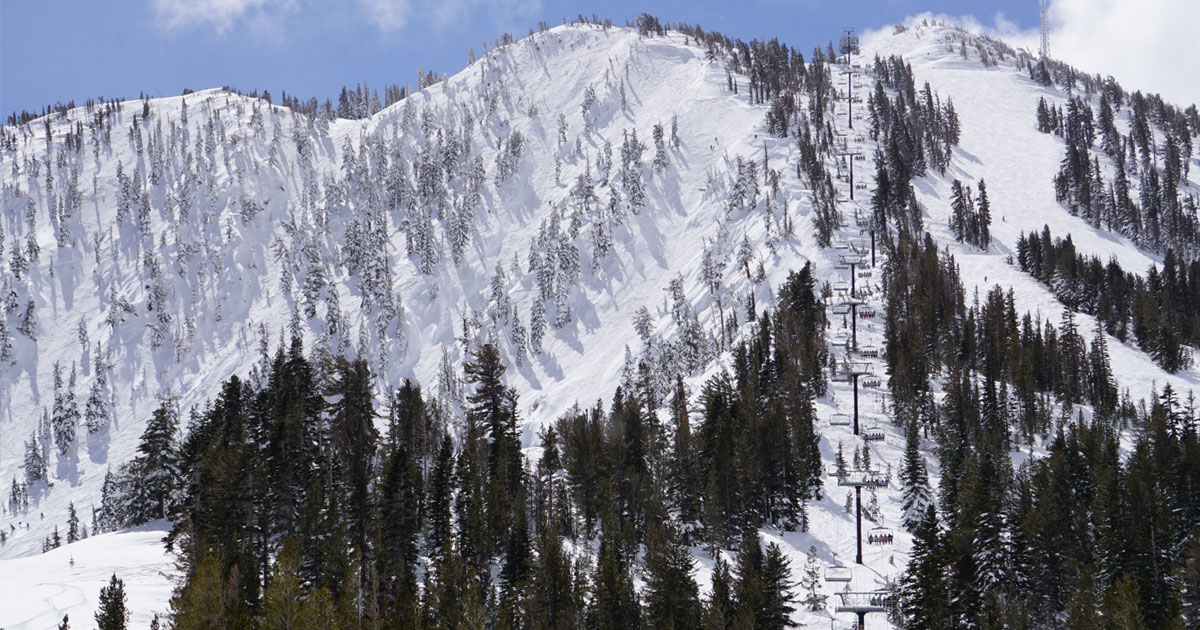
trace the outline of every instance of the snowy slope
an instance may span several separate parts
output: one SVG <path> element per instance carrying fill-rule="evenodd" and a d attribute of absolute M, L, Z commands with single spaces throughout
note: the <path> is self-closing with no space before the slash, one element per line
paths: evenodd
<path fill-rule="evenodd" d="M 720 235 L 725 257 L 746 234 L 768 271 L 766 282 L 754 288 L 763 304 L 787 272 L 822 254 L 811 247 L 805 201 L 796 181 L 786 181 L 776 207 L 788 202 L 797 237 L 767 252 L 764 222 L 750 213 L 725 219 L 725 178 L 736 155 L 760 159 L 762 111 L 724 89 L 724 67 L 678 36 L 645 40 L 632 31 L 566 26 L 502 48 L 458 74 L 364 121 L 337 120 L 325 138 L 309 131 L 286 110 L 217 90 L 150 101 L 151 125 L 180 124 L 184 100 L 189 112 L 188 138 L 178 143 L 197 160 L 204 153 L 208 120 L 218 118 L 227 140 L 210 153 L 211 182 L 201 181 L 184 228 L 173 229 L 167 195 L 186 183 L 184 164 L 168 162 L 163 186 L 147 184 L 152 208 L 148 237 L 118 222 L 116 167 L 148 163 L 133 151 L 132 121 L 142 104 L 127 103 L 113 128 L 111 146 L 94 159 L 88 146 L 74 162 L 83 193 L 71 246 L 57 248 L 41 180 L 34 179 L 27 160 L 45 158 L 45 136 L 40 121 L 23 129 L 20 150 L 5 155 L 4 180 L 29 196 L 6 195 L 4 233 L 23 240 L 26 201 L 34 200 L 41 256 L 28 275 L 28 292 L 39 316 L 39 340 L 33 344 L 15 332 L 19 312 L 9 316 L 18 358 L 0 377 L 0 479 L 19 478 L 24 448 L 43 410 L 53 407 L 52 366 L 79 364 L 76 394 L 81 408 L 94 378 L 94 359 L 76 337 L 82 319 L 91 343 L 112 352 L 109 377 L 115 417 L 107 435 L 90 437 L 80 428 L 75 457 L 50 454 L 52 489 L 33 508 L 64 522 L 69 500 L 82 508 L 96 502 L 105 470 L 130 459 L 148 414 L 168 392 L 185 412 L 213 395 L 219 382 L 236 373 L 244 376 L 258 360 L 260 343 L 276 348 L 300 302 L 295 264 L 310 239 L 337 290 L 343 327 L 331 350 L 352 354 L 365 347 L 383 389 L 410 377 L 453 400 L 455 383 L 439 379 L 443 350 L 456 368 L 461 363 L 464 318 L 479 319 L 477 338 L 494 334 L 509 359 L 511 384 L 521 392 L 521 413 L 531 428 L 553 419 L 573 403 L 611 397 L 622 370 L 626 344 L 639 345 L 630 316 L 646 305 L 670 335 L 664 290 L 671 279 L 683 273 L 688 298 L 705 326 L 714 327 L 719 315 L 698 276 L 703 244 Z M 350 211 L 330 207 L 323 221 L 313 207 L 326 204 L 325 176 L 341 171 L 347 141 L 356 154 L 374 133 L 417 163 L 425 124 L 444 134 L 461 133 L 467 116 L 473 117 L 472 145 L 488 171 L 472 240 L 457 268 L 446 251 L 431 275 L 420 274 L 399 225 L 410 217 L 392 213 L 386 250 L 399 315 L 380 336 L 374 321 L 381 309 L 364 314 L 359 281 L 346 273 L 344 238 Z M 573 241 L 580 251 L 580 282 L 570 295 L 572 322 L 561 328 L 548 325 L 543 351 L 517 367 L 510 333 L 489 296 L 489 284 L 497 265 L 507 274 L 506 292 L 527 330 L 537 282 L 528 272 L 527 257 L 540 225 L 567 196 L 576 176 L 595 166 L 605 139 L 612 143 L 616 165 L 624 132 L 629 130 L 651 148 L 642 156 L 648 196 L 646 208 L 613 227 L 614 251 L 593 268 L 588 226 Z M 158 351 L 150 347 L 150 276 L 143 262 L 146 249 L 158 255 L 174 320 L 168 342 Z M 677 116 L 680 141 L 662 175 L 651 175 L 652 126 Z M 499 186 L 494 181 L 496 147 L 516 128 L 527 144 L 516 176 Z M 325 334 L 330 298 L 327 290 L 314 318 L 301 323 L 309 349 Z M 30 531 L 0 549 L 4 558 L 37 551 L 46 531 Z M 114 328 L 106 325 L 114 289 L 136 309 Z M 732 264 L 725 275 L 728 305 L 751 288 Z M 595 88 L 594 133 L 585 134 L 580 105 L 587 85 Z M 53 123 L 55 143 L 85 114 L 78 110 Z M 789 143 L 770 140 L 772 166 L 785 164 Z M 292 134 L 308 134 L 310 169 L 297 153 Z M 556 113 L 567 120 L 567 142 L 559 146 Z M 243 198 L 266 207 L 247 222 Z M 304 201 L 306 186 L 316 187 L 315 204 Z M 555 183 L 555 155 L 561 162 L 560 183 Z M 280 289 L 287 274 L 293 294 Z"/>
<path fill-rule="evenodd" d="M 40 555 L 0 561 L 0 592 L 4 593 L 4 605 L 0 607 L 0 626 L 9 630 L 34 630 L 57 627 L 64 615 L 68 615 L 72 628 L 92 627 L 101 588 L 107 585 L 114 571 L 123 580 L 132 629 L 148 627 L 155 613 L 165 617 L 173 583 L 169 580 L 175 566 L 160 543 L 168 528 L 166 522 L 157 522 L 139 528 L 95 536 Z"/>
<path fill-rule="evenodd" d="M 981 297 L 993 284 L 1013 289 L 1018 312 L 1037 312 L 1057 325 L 1064 308 L 1045 286 L 1005 260 L 1015 253 L 1019 235 L 1041 230 L 1046 224 L 1055 236 L 1070 235 L 1079 253 L 1107 260 L 1114 257 L 1125 270 L 1144 275 L 1151 264 L 1161 264 L 1162 257 L 1145 252 L 1125 238 L 1092 226 L 1082 218 L 1073 216 L 1056 201 L 1052 179 L 1059 167 L 1066 147 L 1061 138 L 1037 131 L 1035 116 L 1038 99 L 1043 96 L 1050 104 L 1063 105 L 1068 98 L 1058 87 L 1041 87 L 1007 62 L 985 68 L 969 46 L 969 59 L 962 59 L 957 46 L 948 51 L 946 41 L 963 33 L 952 26 L 926 26 L 913 19 L 907 32 L 896 34 L 890 28 L 867 35 L 862 42 L 863 57 L 902 55 L 912 66 L 918 86 L 926 81 L 945 98 L 952 98 L 961 120 L 962 134 L 952 165 L 943 176 L 933 172 L 915 184 L 918 197 L 926 212 L 926 227 L 944 247 L 949 247 L 961 267 L 962 278 L 970 297 L 977 288 Z M 1173 375 L 1165 372 L 1135 346 L 1107 337 L 1110 358 L 1121 389 L 1128 389 L 1135 402 L 1167 384 L 1182 392 L 1195 389 L 1200 380 L 1196 367 Z M 992 248 L 987 252 L 955 242 L 949 228 L 951 185 L 955 178 L 973 185 L 984 178 L 992 204 Z M 1081 334 L 1089 337 L 1094 331 L 1095 319 L 1080 313 L 1077 318 Z M 1200 190 L 1194 168 L 1187 187 L 1181 185 L 1181 194 Z M 1117 115 L 1121 133 L 1128 133 L 1127 109 Z M 1102 156 L 1102 166 L 1111 169 L 1111 162 Z M 1111 170 L 1106 170 L 1105 177 L 1111 180 Z"/>
<path fill-rule="evenodd" d="M 453 406 L 457 383 L 442 374 L 443 355 L 460 375 L 465 318 L 472 338 L 497 340 L 509 363 L 509 382 L 519 391 L 525 443 L 572 404 L 608 400 L 621 378 L 627 345 L 636 356 L 641 344 L 631 317 L 645 305 L 663 336 L 674 334 L 666 287 L 682 273 L 686 297 L 705 328 L 715 334 L 721 314 L 700 275 L 703 250 L 713 246 L 726 261 L 720 294 L 727 317 L 752 290 L 762 307 L 789 272 L 812 260 L 819 280 L 845 280 L 835 264 L 842 251 L 813 245 L 807 193 L 795 176 L 795 145 L 764 133 L 764 108 L 726 90 L 724 66 L 677 34 L 647 39 L 629 30 L 569 26 L 556 28 L 496 50 L 459 73 L 364 121 L 336 120 L 323 135 L 284 109 L 218 90 L 150 101 L 149 127 L 161 125 L 166 147 L 187 103 L 188 123 L 158 185 L 149 184 L 150 161 L 134 150 L 133 117 L 142 118 L 142 103 L 128 102 L 112 128 L 111 149 L 86 147 L 53 171 L 57 190 L 77 167 L 82 197 L 69 243 L 59 248 L 45 193 L 46 166 L 34 177 L 30 161 L 47 159 L 43 121 L 18 129 L 19 150 L 0 152 L 6 261 L 13 243 L 27 239 L 26 208 L 32 199 L 41 254 L 22 287 L 36 304 L 40 328 L 36 344 L 14 332 L 20 313 L 9 314 L 17 360 L 0 368 L 0 482 L 20 477 L 24 445 L 53 401 L 53 365 L 79 364 L 76 393 L 81 407 L 96 376 L 95 343 L 109 351 L 113 424 L 97 437 L 80 427 L 74 456 L 50 456 L 51 488 L 38 488 L 30 512 L 0 515 L 0 526 L 19 523 L 0 553 L 0 575 L 34 571 L 47 584 L 77 584 L 93 607 L 101 573 L 134 565 L 115 559 L 95 575 L 79 576 L 58 566 L 63 549 L 30 559 L 73 501 L 83 514 L 97 501 L 104 473 L 131 458 L 149 413 L 168 392 L 185 410 L 203 403 L 230 374 L 247 375 L 258 362 L 261 343 L 274 349 L 296 321 L 309 349 L 320 347 L 335 303 L 344 325 L 329 350 L 368 355 L 383 390 L 411 377 Z M 860 64 L 879 54 L 903 54 L 942 97 L 952 97 L 962 122 L 962 139 L 946 177 L 933 173 L 916 183 L 929 231 L 956 255 L 967 283 L 1013 287 L 1018 307 L 1057 321 L 1061 307 L 1044 287 L 1004 261 L 1020 234 L 1048 225 L 1057 236 L 1071 233 L 1080 252 L 1115 257 L 1138 273 L 1157 260 L 1124 240 L 1094 229 L 1056 204 L 1051 180 L 1064 150 L 1059 138 L 1037 133 L 1033 114 L 1039 95 L 1060 103 L 1065 96 L 1035 84 L 1009 65 L 989 68 L 945 48 L 950 28 L 913 26 L 903 34 L 877 33 L 864 39 Z M 345 238 L 357 210 L 331 200 L 330 176 L 342 173 L 348 146 L 357 159 L 382 146 L 414 164 L 437 135 L 467 137 L 487 172 L 469 243 L 458 266 L 450 259 L 446 224 L 436 222 L 443 259 L 426 275 L 407 248 L 409 212 L 388 211 L 384 248 L 395 317 L 379 327 L 380 305 L 364 309 L 364 285 L 351 271 Z M 519 366 L 507 306 L 490 300 L 495 268 L 504 269 L 503 292 L 527 328 L 539 288 L 527 260 L 541 226 L 561 204 L 563 229 L 570 225 L 569 192 L 584 171 L 596 177 L 605 139 L 613 145 L 614 180 L 624 131 L 634 131 L 649 148 L 643 155 L 647 207 L 611 224 L 614 250 L 596 261 L 589 228 L 599 219 L 589 214 L 572 243 L 580 250 L 580 276 L 568 299 L 572 321 L 556 329 L 551 310 L 542 354 L 529 353 Z M 824 499 L 809 506 L 810 533 L 764 532 L 764 538 L 782 543 L 798 572 L 811 545 L 825 564 L 854 561 L 854 523 L 842 508 L 846 492 L 829 478 Z M 764 161 L 783 175 L 773 214 L 777 222 L 785 206 L 796 230 L 793 238 L 769 242 L 764 200 L 753 211 L 726 210 L 726 193 L 736 157 Z M 981 252 L 955 243 L 947 227 L 952 179 L 987 180 L 995 219 L 991 252 Z M 1108 340 L 1117 379 L 1136 399 L 1168 381 L 1183 391 L 1195 387 L 1197 371 L 1167 375 L 1136 348 Z M 894 547 L 865 547 L 866 567 L 856 569 L 853 590 L 877 589 L 904 568 L 911 540 L 898 530 Z M 140 164 L 151 203 L 148 237 L 119 217 L 118 163 L 128 176 Z M 831 463 L 840 441 L 848 452 L 860 442 L 847 427 L 828 426 L 829 415 L 852 408 L 850 386 L 835 382 L 820 409 L 822 455 Z M 869 388 L 859 397 L 866 426 L 879 422 L 887 439 L 871 446 L 873 462 L 898 470 L 903 435 L 882 417 L 882 400 Z M 301 286 L 314 250 L 333 287 L 322 292 L 314 319 L 304 317 Z M 152 348 L 148 306 L 155 280 L 166 288 L 165 307 L 174 317 L 166 345 Z M 498 154 L 514 129 L 524 134 L 525 149 L 515 176 L 501 184 L 494 180 Z M 29 598 L 52 602 L 0 620 L 0 627 L 86 609 L 85 602 L 62 604 L 40 591 Z M 679 147 L 668 146 L 668 166 L 661 175 L 651 172 L 653 124 L 669 129 L 677 116 Z M 731 259 L 744 235 L 767 271 L 762 284 L 752 283 Z M 146 566 L 169 572 L 157 535 L 127 534 Z M 202 155 L 205 175 L 193 181 L 194 209 L 183 219 L 177 199 Z M 138 614 L 165 609 L 167 587 L 150 580 Z M 55 156 L 69 128 L 88 116 L 80 109 L 52 122 Z M 900 522 L 899 491 L 877 492 L 886 525 Z M 108 324 L 114 289 L 136 309 L 113 327 Z M 882 346 L 882 322 L 861 320 L 859 343 Z M 721 357 L 688 381 L 692 392 L 728 358 Z M 874 148 L 855 126 L 850 147 L 870 155 Z M 856 181 L 871 184 L 870 161 L 856 163 Z M 590 86 L 597 95 L 586 122 L 581 109 Z M 713 562 L 698 550 L 702 586 Z M 154 279 L 145 260 L 149 250 L 163 271 Z M 825 621 L 828 612 L 804 613 L 799 622 Z M 851 220 L 838 241 L 859 238 Z M 77 330 L 82 320 L 91 348 L 82 347 Z M 874 82 L 862 76 L 854 87 L 860 94 Z M 599 205 L 608 200 L 607 187 L 596 186 Z M 88 549 L 107 535 L 70 546 Z M 559 114 L 567 125 L 560 143 Z"/>

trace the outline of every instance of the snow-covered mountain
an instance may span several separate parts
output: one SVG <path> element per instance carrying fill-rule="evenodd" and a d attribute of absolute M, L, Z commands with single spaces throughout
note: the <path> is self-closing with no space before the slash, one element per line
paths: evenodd
<path fill-rule="evenodd" d="M 12 358 L 0 366 L 0 481 L 23 480 L 27 445 L 56 408 L 79 410 L 75 439 L 40 445 L 49 455 L 49 483 L 31 488 L 32 507 L 0 516 L 7 538 L 0 559 L 33 555 L 74 503 L 86 525 L 107 471 L 131 459 L 152 410 L 169 398 L 184 412 L 202 406 L 231 374 L 254 378 L 266 355 L 295 333 L 316 353 L 360 355 L 370 360 L 380 394 L 412 378 L 454 411 L 462 399 L 461 366 L 469 345 L 488 340 L 499 345 L 518 393 L 526 447 L 532 447 L 537 430 L 572 406 L 610 399 L 634 358 L 699 330 L 708 341 L 700 351 L 666 353 L 690 375 L 691 392 L 729 360 L 724 350 L 741 331 L 747 301 L 768 305 L 789 272 L 811 262 L 820 281 L 844 282 L 840 249 L 818 247 L 813 226 L 813 193 L 799 176 L 797 141 L 767 134 L 766 105 L 750 103 L 746 81 L 683 33 L 646 37 L 631 29 L 561 26 L 493 50 L 461 71 L 364 120 L 315 121 L 268 102 L 215 88 L 177 97 L 80 108 L 5 130 L 6 146 L 1 150 L 3 287 Z M 1037 131 L 1034 115 L 1039 98 L 1062 105 L 1065 93 L 1032 81 L 1017 56 L 998 61 L 993 45 L 950 26 L 915 23 L 865 36 L 852 89 L 865 96 L 874 85 L 870 60 L 900 54 L 943 99 L 952 99 L 963 130 L 948 170 L 915 181 L 928 231 L 957 258 L 968 292 L 997 284 L 1015 291 L 1017 308 L 1057 321 L 1062 306 L 1048 289 L 1011 262 L 1018 236 L 1049 225 L 1054 235 L 1072 235 L 1077 248 L 1140 273 L 1162 258 L 1069 213 L 1056 199 L 1052 179 L 1063 157 L 1063 139 Z M 853 520 L 840 508 L 845 495 L 830 478 L 825 499 L 811 506 L 809 533 L 764 532 L 765 539 L 782 543 L 798 572 L 811 545 L 825 566 L 854 559 Z M 850 149 L 867 158 L 854 164 L 855 197 L 838 202 L 846 221 L 835 242 L 862 242 L 853 216 L 866 216 L 873 181 L 866 104 L 838 98 L 831 123 Z M 956 242 L 949 228 L 950 185 L 986 180 L 992 208 L 992 247 L 985 252 Z M 1117 382 L 1136 400 L 1165 383 L 1190 391 L 1200 372 L 1166 373 L 1135 346 L 1108 339 Z M 0 611 L 0 625 L 42 627 L 67 610 L 82 620 L 95 608 L 91 586 L 82 600 L 46 597 L 44 604 Z M 854 588 L 875 589 L 904 568 L 911 539 L 897 530 L 895 546 L 870 548 Z M 860 397 L 866 414 L 887 436 L 871 447 L 876 460 L 898 467 L 904 432 L 883 420 L 875 392 Z M 817 405 L 822 419 L 851 408 L 851 386 L 837 383 Z M 858 443 L 848 427 L 822 425 L 821 454 L 831 463 L 839 443 Z M 898 492 L 878 492 L 885 524 L 900 520 Z M 129 586 L 164 594 L 162 575 L 142 570 Z M 882 322 L 863 319 L 859 342 L 882 346 Z M 644 186 L 644 203 L 619 174 L 631 162 Z M 81 551 L 75 561 L 123 565 L 123 558 Z M 869 307 L 881 308 L 877 275 L 865 278 Z M 32 559 L 6 560 L 0 572 L 27 571 Z M 701 554 L 699 579 L 703 588 L 713 562 Z M 74 575 L 33 568 L 48 583 Z M 1094 321 L 1081 315 L 1080 332 L 1090 336 Z M 66 552 L 44 555 L 59 570 Z M 97 421 L 92 432 L 83 420 L 90 408 Z M 1184 189 L 1197 191 L 1196 169 Z M 840 176 L 846 164 L 827 160 Z"/>

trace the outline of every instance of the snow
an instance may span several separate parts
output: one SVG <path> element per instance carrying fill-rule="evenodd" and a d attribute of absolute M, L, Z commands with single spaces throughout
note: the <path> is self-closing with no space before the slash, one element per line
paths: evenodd
<path fill-rule="evenodd" d="M 725 69 L 679 35 L 644 39 L 631 30 L 563 26 L 494 51 L 461 72 L 363 121 L 337 120 L 326 138 L 314 138 L 312 160 L 319 177 L 340 172 L 343 143 L 378 132 L 391 139 L 409 115 L 419 124 L 425 111 L 436 126 L 474 118 L 471 142 L 489 171 L 476 231 L 459 268 L 445 258 L 431 276 L 419 273 L 398 224 L 390 223 L 389 261 L 394 291 L 403 302 L 403 341 L 391 338 L 368 345 L 383 390 L 411 377 L 435 395 L 443 351 L 459 366 L 463 317 L 489 311 L 489 283 L 497 263 L 508 273 L 507 293 L 526 322 L 539 287 L 525 265 L 532 238 L 590 161 L 592 173 L 605 138 L 618 154 L 624 129 L 634 130 L 649 149 L 643 157 L 648 206 L 614 231 L 614 252 L 592 271 L 587 227 L 575 242 L 582 252 L 580 285 L 570 296 L 574 319 L 564 328 L 547 327 L 544 352 L 517 366 L 507 327 L 492 324 L 509 365 L 509 381 L 519 391 L 524 443 L 533 455 L 536 430 L 574 405 L 610 399 L 621 377 L 626 346 L 641 350 L 631 317 L 643 305 L 651 311 L 656 332 L 668 337 L 674 330 L 665 290 L 671 279 L 683 273 L 686 297 L 708 331 L 716 328 L 717 307 L 700 277 L 702 251 L 717 238 L 730 261 L 745 234 L 768 272 L 764 283 L 754 286 L 734 263 L 724 268 L 722 296 L 726 308 L 752 290 L 761 309 L 790 271 L 812 261 L 818 281 L 845 279 L 835 268 L 840 251 L 815 247 L 807 192 L 794 175 L 795 145 L 764 133 L 765 109 L 725 90 Z M 176 263 L 179 248 L 156 196 L 151 228 L 169 281 L 171 308 L 196 316 L 195 340 L 177 358 L 148 348 L 144 311 L 148 283 L 137 252 L 116 225 L 116 163 L 129 175 L 138 160 L 128 135 L 141 103 L 128 102 L 113 129 L 112 149 L 94 160 L 86 143 L 80 165 L 82 227 L 71 248 L 57 248 L 42 189 L 29 183 L 25 159 L 46 154 L 41 120 L 18 131 L 19 152 L 0 151 L 0 182 L 30 190 L 39 205 L 37 237 L 43 254 L 30 274 L 41 327 L 37 344 L 20 342 L 16 364 L 0 367 L 0 483 L 22 477 L 23 446 L 50 400 L 53 363 L 81 361 L 77 394 L 82 407 L 95 374 L 95 357 L 76 340 L 76 324 L 85 321 L 91 341 L 113 349 L 114 423 L 105 438 L 89 440 L 81 427 L 76 458 L 50 460 L 53 487 L 38 491 L 28 513 L 0 513 L 0 527 L 14 527 L 0 554 L 0 590 L 11 603 L 0 608 L 0 627 L 47 627 L 69 612 L 77 626 L 90 618 L 100 586 L 114 570 L 126 580 L 136 627 L 145 627 L 152 611 L 165 611 L 172 563 L 160 544 L 165 525 L 94 537 L 43 555 L 33 555 L 73 501 L 89 528 L 88 507 L 98 503 L 104 473 L 133 457 L 139 436 L 160 395 L 172 393 L 183 411 L 202 405 L 230 375 L 246 376 L 257 362 L 261 325 L 273 350 L 288 327 L 292 306 L 278 279 L 298 262 L 273 256 L 272 241 L 291 242 L 283 224 L 295 217 L 332 260 L 339 248 L 340 228 L 308 225 L 290 113 L 277 107 L 266 112 L 263 134 L 252 132 L 253 100 L 208 89 L 188 96 L 153 99 L 151 124 L 179 119 L 182 102 L 188 102 L 190 145 L 197 145 L 210 112 L 219 112 L 231 140 L 216 151 L 217 196 L 230 203 L 212 219 L 222 237 L 203 246 L 203 262 Z M 946 176 L 931 174 L 915 183 L 930 232 L 957 258 L 969 293 L 996 284 L 1013 289 L 1019 311 L 1035 311 L 1057 323 L 1062 308 L 1045 287 L 1005 261 L 1020 234 L 1049 225 L 1055 235 L 1071 234 L 1079 252 L 1113 258 L 1138 273 L 1159 259 L 1074 217 L 1056 202 L 1051 179 L 1063 154 L 1062 140 L 1036 131 L 1033 112 L 1039 96 L 1060 104 L 1066 98 L 1007 65 L 989 68 L 945 49 L 947 27 L 914 25 L 903 34 L 873 34 L 862 42 L 861 64 L 879 55 L 901 54 L 912 63 L 918 84 L 929 81 L 942 98 L 952 98 L 962 122 L 962 138 Z M 828 477 L 823 500 L 809 504 L 809 532 L 763 531 L 765 541 L 780 543 L 798 575 L 810 546 L 816 546 L 823 567 L 839 562 L 855 568 L 850 590 L 880 589 L 903 569 L 912 540 L 900 527 L 899 484 L 877 492 L 884 523 L 896 530 L 894 546 L 864 546 L 865 566 L 854 566 L 854 521 L 841 507 L 847 491 Z M 736 157 L 763 160 L 783 174 L 776 212 L 786 203 L 797 233 L 769 252 L 762 208 L 726 216 L 724 182 Z M 993 216 L 991 251 L 983 252 L 955 243 L 947 226 L 950 183 L 956 178 L 973 183 L 986 178 Z M 1182 391 L 1196 387 L 1198 371 L 1167 375 L 1136 348 L 1108 339 L 1116 379 L 1136 400 L 1168 382 Z M 830 469 L 839 441 L 849 457 L 859 441 L 850 428 L 828 426 L 829 415 L 852 410 L 850 385 L 835 382 L 819 405 L 822 456 Z M 866 388 L 859 394 L 864 426 L 879 423 L 886 439 L 870 444 L 872 461 L 898 475 L 903 449 L 903 433 L 883 417 L 880 395 Z M 328 265 L 350 330 L 348 353 L 372 315 L 362 312 L 358 286 L 340 266 Z M 492 178 L 498 144 L 514 128 L 525 134 L 526 150 L 517 176 L 498 187 Z M 677 115 L 682 147 L 670 150 L 666 174 L 650 175 L 652 125 L 669 127 Z M 143 313 L 111 331 L 105 323 L 110 281 Z M 0 221 L 7 239 L 24 238 L 24 203 L 6 195 Z M 588 86 L 596 88 L 595 135 L 585 134 L 580 105 Z M 859 320 L 859 344 L 883 347 L 881 320 Z M 267 203 L 257 220 L 241 222 L 236 202 L 243 195 Z M 729 359 L 725 355 L 687 381 L 692 393 Z M 325 307 L 316 319 L 302 323 L 306 348 L 313 349 Z M 284 140 L 276 164 L 269 161 L 272 125 L 279 122 Z M 875 148 L 861 134 L 862 119 L 850 135 L 852 147 L 869 156 Z M 698 581 L 706 589 L 713 561 L 698 549 Z M 84 112 L 53 122 L 57 145 Z M 824 625 L 830 612 L 799 612 L 796 621 Z M 416 160 L 420 144 L 408 134 L 400 138 L 408 161 Z M 568 122 L 568 143 L 559 148 L 556 118 L 561 112 Z M 870 160 L 857 163 L 856 183 L 871 184 Z M 876 277 L 868 281 L 869 305 L 882 313 Z M 204 228 L 183 230 L 184 241 L 201 242 Z M 1080 333 L 1090 335 L 1093 319 L 1079 315 Z M 848 226 L 838 238 L 858 241 L 857 229 Z M 618 85 L 624 83 L 629 110 L 621 110 Z M 554 155 L 561 159 L 561 184 L 555 182 Z M 834 585 L 822 584 L 832 612 Z M 937 462 L 929 456 L 931 482 L 938 480 Z M 98 253 L 93 243 L 95 233 L 106 235 Z M 874 84 L 861 77 L 856 94 Z"/>
<path fill-rule="evenodd" d="M 72 628 L 92 627 L 101 588 L 107 585 L 114 571 L 124 583 L 131 628 L 147 628 L 155 612 L 165 617 L 172 587 L 170 576 L 174 570 L 173 560 L 165 551 L 161 541 L 169 526 L 161 521 L 130 530 L 91 537 L 39 555 L 0 560 L 0 593 L 4 594 L 4 604 L 0 606 L 0 627 L 9 630 L 36 630 L 57 627 L 64 615 L 69 615 Z"/>

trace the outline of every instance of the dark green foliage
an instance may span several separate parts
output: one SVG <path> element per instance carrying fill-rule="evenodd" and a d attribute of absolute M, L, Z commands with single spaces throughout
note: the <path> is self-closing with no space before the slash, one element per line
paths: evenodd
<path fill-rule="evenodd" d="M 1161 267 L 1153 266 L 1144 277 L 1124 270 L 1115 259 L 1105 263 L 1095 256 L 1090 257 L 1077 253 L 1072 238 L 1054 238 L 1046 226 L 1041 232 L 1024 235 L 1018 240 L 1017 259 L 1022 269 L 1053 288 L 1056 295 L 1067 306 L 1095 316 L 1103 325 L 1106 332 L 1123 341 L 1133 341 L 1166 370 L 1175 372 L 1188 366 L 1188 355 L 1182 345 L 1200 345 L 1200 282 L 1200 262 L 1182 263 L 1173 251 L 1168 251 Z M 1115 385 L 1110 388 L 1103 387 L 1095 393 L 1107 409 L 1115 405 Z M 1090 362 L 1110 380 L 1111 373 L 1097 356 Z"/>
<path fill-rule="evenodd" d="M 700 625 L 701 609 L 697 585 L 692 577 L 694 561 L 689 550 L 683 546 L 680 534 L 669 522 L 652 527 L 646 539 L 645 570 L 646 589 L 643 596 L 645 600 L 645 628 L 657 630 L 679 630 L 696 628 Z"/>
<path fill-rule="evenodd" d="M 743 537 L 735 570 L 736 578 L 733 588 L 735 617 L 737 626 L 762 630 L 781 630 L 795 626 L 791 619 L 795 597 L 790 569 L 781 549 L 773 542 L 764 547 L 756 532 Z"/>
<path fill-rule="evenodd" d="M 126 607 L 126 597 L 123 581 L 113 574 L 108 585 L 101 588 L 99 598 L 98 609 L 94 615 L 98 630 L 126 630 L 130 614 Z M 66 620 L 64 616 L 64 624 Z"/>

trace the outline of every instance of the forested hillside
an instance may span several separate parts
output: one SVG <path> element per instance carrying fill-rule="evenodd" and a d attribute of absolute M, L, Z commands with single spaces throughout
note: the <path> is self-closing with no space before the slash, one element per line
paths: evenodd
<path fill-rule="evenodd" d="M 1191 628 L 1200 622 L 1200 458 L 1192 351 L 1200 335 L 1195 106 L 1184 108 L 952 26 L 918 21 L 802 50 L 777 40 L 748 42 L 643 15 L 623 29 L 595 19 L 501 38 L 454 76 L 421 75 L 417 86 L 345 90 L 336 104 L 213 88 L 169 98 L 98 102 L 9 120 L 0 150 L 4 316 L 0 316 L 0 472 L 12 480 L 0 527 L 0 558 L 37 554 L 90 580 L 111 568 L 100 607 L 113 619 L 126 591 L 137 624 L 194 628 L 778 628 L 859 622 L 903 628 Z M 0 625 L 40 627 L 91 616 L 97 592 L 65 605 L 50 594 L 59 582 L 3 577 L 0 586 L 31 594 Z M 145 546 L 128 528 L 164 533 L 161 569 L 127 576 L 86 537 Z"/>

